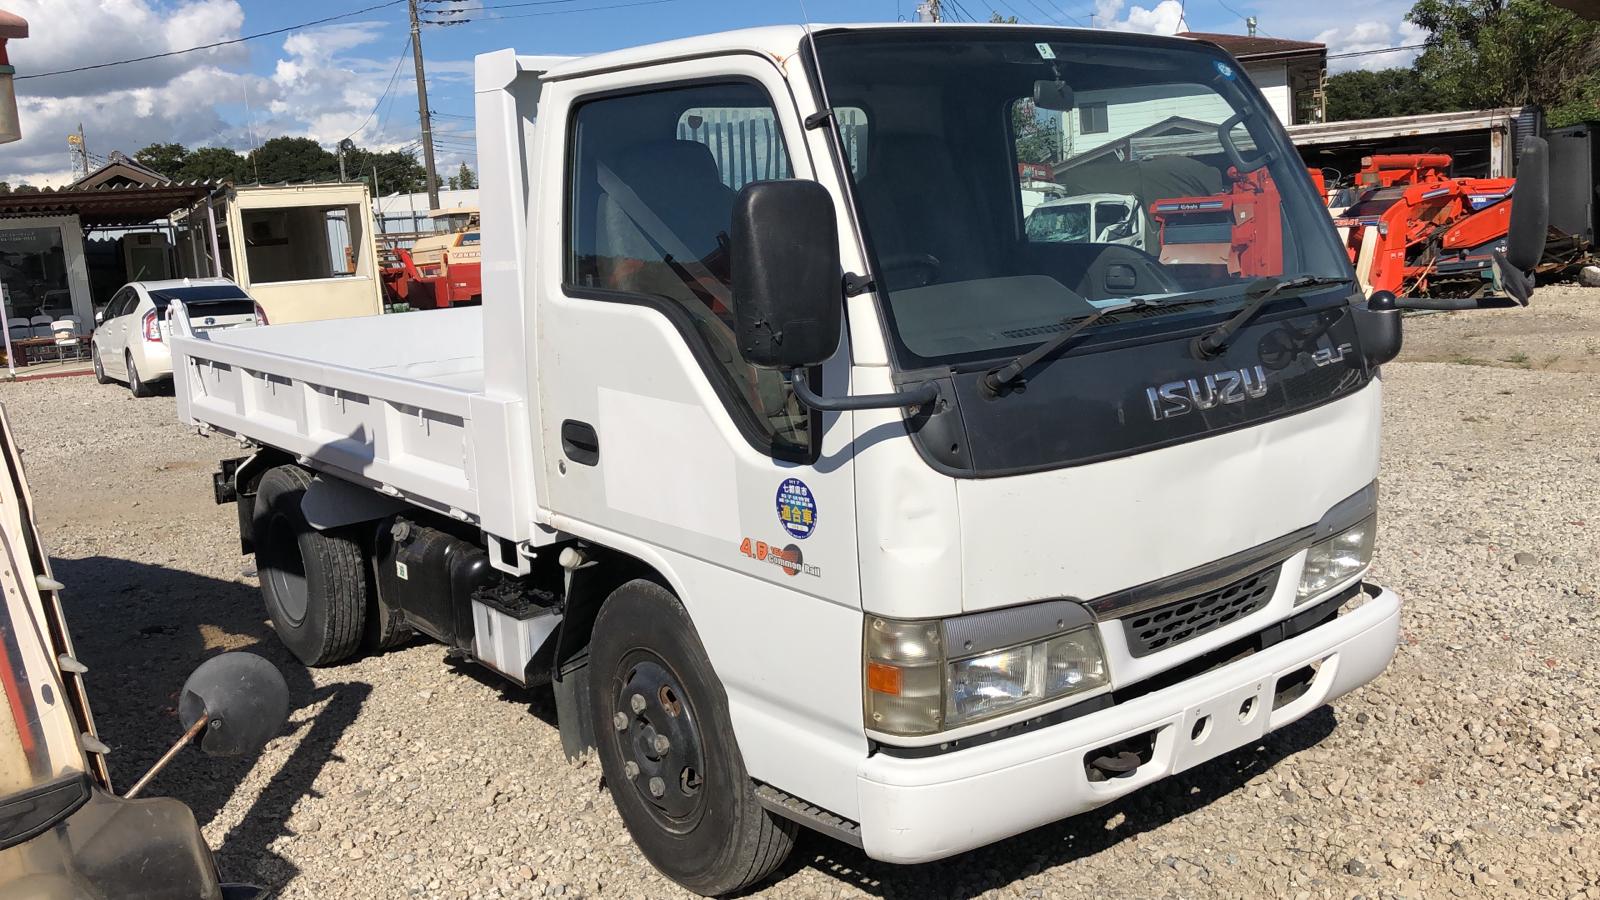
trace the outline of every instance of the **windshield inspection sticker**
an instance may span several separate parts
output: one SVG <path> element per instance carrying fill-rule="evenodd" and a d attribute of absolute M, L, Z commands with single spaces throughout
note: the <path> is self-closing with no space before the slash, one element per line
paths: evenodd
<path fill-rule="evenodd" d="M 1047 60 L 1052 60 L 1056 59 L 1056 54 L 1048 43 L 1040 42 L 1035 45 L 1041 58 Z"/>
<path fill-rule="evenodd" d="M 809 537 L 814 531 L 818 516 L 817 504 L 809 487 L 799 479 L 789 478 L 780 485 L 776 497 L 776 505 L 778 516 L 783 527 L 792 536 L 802 539 Z"/>

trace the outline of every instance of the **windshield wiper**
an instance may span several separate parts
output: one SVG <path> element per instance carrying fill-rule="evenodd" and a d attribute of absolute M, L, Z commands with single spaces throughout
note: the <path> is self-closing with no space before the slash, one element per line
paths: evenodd
<path fill-rule="evenodd" d="M 998 393 L 1002 387 L 1016 380 L 1026 369 L 1057 352 L 1078 335 L 1105 317 L 1143 308 L 1166 308 L 1208 302 L 1217 299 L 1206 292 L 1197 292 L 1193 294 L 1158 298 L 1135 297 L 1124 303 L 1101 308 L 1081 319 L 1068 318 L 1061 321 L 1061 325 L 1076 321 L 1070 328 L 999 368 L 990 371 L 983 377 L 983 384 L 990 393 Z"/>
<path fill-rule="evenodd" d="M 988 392 L 996 394 L 1006 385 L 1017 379 L 1022 372 L 1044 358 L 1058 351 L 1078 335 L 1104 317 L 1149 305 L 1156 305 L 1151 301 L 1136 299 L 1123 304 L 1099 308 L 1094 312 L 1078 320 L 1069 328 L 1030 351 L 1018 356 L 1002 367 L 990 371 L 983 377 L 983 383 Z M 1072 318 L 1062 320 L 1062 324 L 1073 322 Z"/>
<path fill-rule="evenodd" d="M 1258 279 L 1250 284 L 1245 291 L 1245 296 L 1253 298 L 1230 318 L 1213 329 L 1195 338 L 1193 345 L 1196 353 L 1202 358 L 1213 358 L 1221 354 L 1238 330 L 1256 316 L 1267 302 L 1284 290 L 1307 287 L 1349 283 L 1349 278 L 1313 275 L 1288 278 L 1269 276 Z"/>

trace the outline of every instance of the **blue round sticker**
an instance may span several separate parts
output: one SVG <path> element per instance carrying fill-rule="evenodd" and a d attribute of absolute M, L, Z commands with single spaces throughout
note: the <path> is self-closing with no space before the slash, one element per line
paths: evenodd
<path fill-rule="evenodd" d="M 781 523 L 786 531 L 794 537 L 803 539 L 811 535 L 817 522 L 818 511 L 814 496 L 808 486 L 798 479 L 791 478 L 785 480 L 779 487 L 776 497 L 777 512 Z"/>
<path fill-rule="evenodd" d="M 1235 77 L 1235 70 L 1228 64 L 1220 60 L 1214 60 L 1213 63 L 1216 70 L 1223 78 L 1231 80 Z"/>

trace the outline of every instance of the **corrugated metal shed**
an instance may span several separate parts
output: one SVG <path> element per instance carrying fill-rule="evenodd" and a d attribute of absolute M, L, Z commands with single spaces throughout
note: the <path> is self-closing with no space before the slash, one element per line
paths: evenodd
<path fill-rule="evenodd" d="M 208 182 L 193 182 L 153 185 L 128 185 L 82 190 L 50 190 L 0 195 L 0 218 L 61 215 L 77 215 L 85 228 L 98 228 L 139 225 L 166 218 L 175 211 L 194 205 L 215 190 L 218 185 Z"/>

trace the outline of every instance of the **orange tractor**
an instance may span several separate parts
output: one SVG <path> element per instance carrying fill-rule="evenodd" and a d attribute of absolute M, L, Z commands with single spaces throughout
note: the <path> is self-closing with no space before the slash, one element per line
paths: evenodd
<path fill-rule="evenodd" d="M 432 212 L 431 217 L 446 222 L 446 229 L 418 239 L 410 249 L 398 248 L 393 251 L 394 262 L 383 268 L 381 273 L 386 302 L 390 304 L 404 304 L 416 310 L 481 304 L 481 244 L 477 209 L 462 208 Z"/>
<path fill-rule="evenodd" d="M 1473 299 L 1505 292 L 1516 298 L 1518 285 L 1503 284 L 1496 265 L 1496 250 L 1504 254 L 1510 229 L 1513 192 L 1517 182 L 1510 178 L 1462 178 L 1450 176 L 1451 157 L 1445 154 L 1391 154 L 1366 157 L 1354 181 L 1360 197 L 1335 218 L 1363 288 L 1405 296 Z"/>

